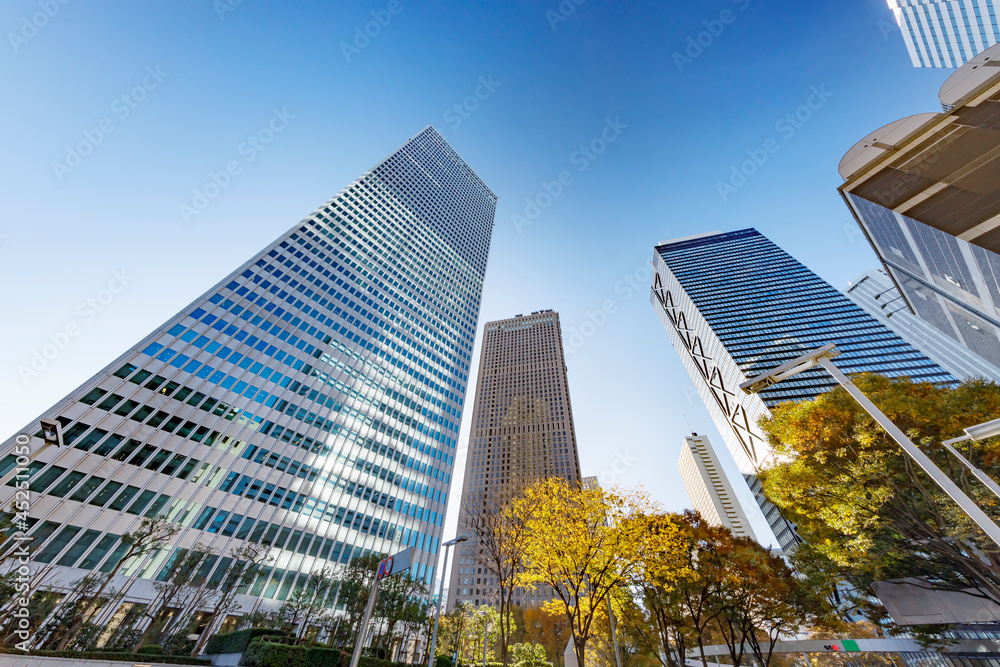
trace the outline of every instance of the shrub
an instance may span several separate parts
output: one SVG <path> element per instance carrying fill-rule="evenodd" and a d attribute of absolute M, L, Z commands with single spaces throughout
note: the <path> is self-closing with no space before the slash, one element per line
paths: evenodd
<path fill-rule="evenodd" d="M 272 636 L 281 634 L 279 630 L 264 628 L 252 628 L 225 634 L 213 635 L 206 644 L 205 654 L 242 653 L 253 639 Z"/>
<path fill-rule="evenodd" d="M 136 654 L 149 655 L 160 655 L 164 654 L 164 650 L 162 646 L 157 645 L 153 644 L 154 645 L 149 645 L 143 646 L 136 650 Z"/>
<path fill-rule="evenodd" d="M 64 658 L 71 658 L 82 660 L 120 661 L 129 663 L 142 662 L 141 654 L 126 652 L 92 651 L 85 651 L 65 650 L 61 651 L 51 650 L 30 650 L 27 655 L 36 656 Z M 207 659 L 182 656 L 172 656 L 164 655 L 156 657 L 156 662 L 185 665 L 200 665 L 211 666 L 211 661 Z M 26 655 L 25 653 L 18 649 L 6 647 L 0 647 L 0 654 Z"/>
<path fill-rule="evenodd" d="M 435 658 L 435 667 L 453 667 L 453 661 L 451 657 L 447 655 L 442 654 L 438 654 Z"/>
<path fill-rule="evenodd" d="M 304 647 L 291 646 L 277 643 L 267 642 L 258 639 L 250 643 L 243 653 L 241 664 L 247 667 L 309 667 L 307 652 L 309 650 Z"/>
<path fill-rule="evenodd" d="M 524 660 L 516 663 L 515 667 L 553 667 L 552 663 L 544 660 L 532 659 Z"/>
<path fill-rule="evenodd" d="M 350 655 L 343 656 L 340 650 L 328 647 L 309 647 L 306 652 L 308 667 L 338 667 L 342 664 L 348 667 L 350 659 Z"/>

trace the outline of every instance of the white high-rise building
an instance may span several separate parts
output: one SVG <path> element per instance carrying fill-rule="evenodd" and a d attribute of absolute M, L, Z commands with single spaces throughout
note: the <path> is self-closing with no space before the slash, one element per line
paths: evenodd
<path fill-rule="evenodd" d="M 717 453 L 712 446 L 707 436 L 694 434 L 684 438 L 678 463 L 678 468 L 694 510 L 698 511 L 708 523 L 730 529 L 735 536 L 757 539 L 746 513 L 724 469 Z"/>
<path fill-rule="evenodd" d="M 901 31 L 914 67 L 957 68 L 976 55 L 1000 41 L 1000 28 L 997 17 L 1000 12 L 1000 0 L 887 0 Z"/>
<path fill-rule="evenodd" d="M 90 572 L 112 570 L 127 548 L 122 539 L 146 517 L 163 516 L 180 528 L 171 542 L 151 556 L 125 564 L 114 586 L 125 588 L 124 605 L 152 600 L 152 581 L 165 576 L 180 553 L 198 542 L 215 550 L 203 567 L 205 586 L 217 586 L 234 549 L 247 541 L 269 544 L 275 557 L 240 598 L 244 609 L 277 607 L 315 569 L 371 553 L 394 553 L 413 547 L 411 573 L 431 583 L 439 548 L 469 374 L 497 197 L 432 127 L 426 128 L 39 417 L 61 423 L 64 447 L 44 443 L 37 418 L 3 444 L 0 461 L 4 508 L 15 497 L 14 480 L 30 474 L 30 535 L 34 536 L 32 567 L 55 566 L 53 583 L 64 586 Z M 22 442 L 30 452 L 26 473 L 16 455 Z"/>
<path fill-rule="evenodd" d="M 1000 368 L 986 360 L 952 337 L 910 312 L 909 307 L 884 269 L 865 271 L 852 281 L 846 293 L 856 304 L 957 378 L 966 379 L 977 377 L 1000 383 Z"/>

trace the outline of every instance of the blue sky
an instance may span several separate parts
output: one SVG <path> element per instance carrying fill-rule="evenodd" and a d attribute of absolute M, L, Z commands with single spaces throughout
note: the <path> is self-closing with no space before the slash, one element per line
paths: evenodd
<path fill-rule="evenodd" d="M 656 242 L 706 231 L 755 227 L 839 288 L 876 262 L 837 194 L 837 162 L 857 139 L 892 120 L 937 108 L 936 92 L 951 70 L 914 70 L 884 0 L 841 0 L 837 2 L 562 0 L 489 2 L 208 0 L 138 3 L 68 0 L 12 0 L 0 6 L 1 178 L 0 253 L 5 323 L 0 351 L 0 436 L 8 437 L 429 123 L 434 124 L 500 197 L 480 322 L 546 308 L 561 312 L 583 470 L 623 484 L 642 484 L 671 510 L 688 504 L 676 467 L 681 438 L 689 431 L 716 434 L 648 300 L 649 258 Z M 752 176 L 721 194 L 718 183 L 767 145 L 773 150 Z M 28 374 L 33 355 L 51 342 L 61 349 Z M 381 19 L 373 38 L 354 40 L 369 22 Z M 269 143 L 247 143 L 262 130 Z"/>

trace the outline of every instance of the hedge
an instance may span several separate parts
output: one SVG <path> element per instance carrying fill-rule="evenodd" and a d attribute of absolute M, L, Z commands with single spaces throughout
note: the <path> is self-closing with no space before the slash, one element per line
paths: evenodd
<path fill-rule="evenodd" d="M 7 654 L 52 657 L 117 661 L 134 663 L 150 662 L 151 657 L 135 653 L 110 651 L 40 650 L 30 650 L 26 653 L 16 648 L 0 647 L 0 653 Z M 162 663 L 186 665 L 211 665 L 211 660 L 184 656 L 155 656 L 152 661 Z"/>
<path fill-rule="evenodd" d="M 282 644 L 267 642 L 258 640 L 251 643 L 243 652 L 240 664 L 249 667 L 318 667 L 310 664 L 306 654 L 310 649 Z M 337 662 L 330 663 L 330 667 L 339 667 L 339 655 Z"/>
<path fill-rule="evenodd" d="M 252 628 L 225 634 L 218 634 L 210 637 L 204 650 L 204 654 L 242 653 L 253 639 L 281 634 L 280 630 L 264 628 Z"/>
<path fill-rule="evenodd" d="M 295 646 L 255 639 L 242 654 L 241 665 L 248 667 L 349 667 L 351 654 L 334 648 Z M 359 667 L 422 667 L 373 658 L 361 657 Z"/>

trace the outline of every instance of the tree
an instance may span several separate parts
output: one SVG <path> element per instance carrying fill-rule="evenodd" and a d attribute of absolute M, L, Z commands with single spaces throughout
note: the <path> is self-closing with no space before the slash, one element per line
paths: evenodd
<path fill-rule="evenodd" d="M 795 577 L 782 558 L 772 554 L 751 539 L 733 537 L 728 555 L 725 574 L 722 579 L 716 623 L 729 649 L 732 664 L 737 667 L 741 664 L 746 653 L 751 653 L 761 667 L 769 667 L 775 642 L 784 635 L 789 635 L 802 626 L 815 624 L 826 611 L 821 597 L 814 594 L 808 586 Z"/>
<path fill-rule="evenodd" d="M 100 582 L 95 591 L 89 599 L 95 601 L 100 600 L 105 589 L 125 563 L 141 559 L 159 549 L 177 533 L 178 527 L 162 518 L 144 518 L 138 527 L 122 537 L 122 543 L 128 547 L 120 559 Z M 57 648 L 61 650 L 65 648 L 84 624 L 89 621 L 98 608 L 93 604 L 85 604 L 71 623 Z"/>
<path fill-rule="evenodd" d="M 953 590 L 975 589 L 974 595 L 1000 602 L 1000 550 L 955 505 L 844 390 L 838 387 L 810 401 L 782 404 L 760 423 L 775 450 L 775 463 L 761 475 L 765 493 L 797 527 L 810 548 L 811 565 L 817 573 L 825 567 L 838 570 L 826 580 L 844 577 L 858 591 L 868 591 L 873 581 L 910 577 L 922 578 L 931 587 Z M 855 384 L 957 484 L 994 518 L 1000 513 L 997 500 L 942 448 L 941 441 L 961 434 L 963 427 L 995 418 L 1000 412 L 1000 386 L 980 380 L 971 380 L 952 388 L 864 373 L 854 378 Z M 1000 443 L 995 439 L 970 445 L 965 456 L 995 479 L 1000 475 Z"/>
<path fill-rule="evenodd" d="M 406 619 L 407 615 L 419 615 L 419 610 L 411 606 L 420 598 L 426 596 L 428 591 L 425 583 L 408 572 L 404 572 L 387 577 L 380 581 L 378 597 L 373 616 L 381 620 L 385 628 L 381 643 L 382 647 L 388 651 L 399 624 Z"/>
<path fill-rule="evenodd" d="M 474 663 L 482 661 L 484 649 L 484 633 L 486 638 L 485 647 L 486 656 L 488 662 L 496 661 L 497 650 L 500 638 L 500 619 L 499 612 L 493 607 L 489 605 L 483 605 L 474 610 L 470 621 L 466 626 L 466 635 L 463 642 L 464 649 L 462 657 L 464 661 Z"/>
<path fill-rule="evenodd" d="M 547 610 L 541 607 L 530 607 L 524 610 L 523 617 L 524 628 L 523 633 L 524 641 L 534 642 L 543 646 L 551 662 L 556 665 L 561 665 L 564 651 L 571 634 L 564 614 Z"/>
<path fill-rule="evenodd" d="M 523 570 L 519 578 L 519 584 L 529 587 L 544 585 L 554 590 L 555 598 L 545 606 L 564 613 L 571 630 L 578 664 L 584 667 L 586 645 L 592 633 L 595 616 L 609 591 L 622 584 L 641 563 L 647 536 L 642 516 L 650 509 L 648 500 L 639 492 L 629 495 L 597 489 L 584 489 L 552 477 L 528 488 L 517 505 L 530 509 L 523 516 L 527 534 Z"/>
<path fill-rule="evenodd" d="M 296 643 L 301 643 L 306 635 L 310 622 L 315 621 L 327 606 L 327 597 L 336 586 L 335 572 L 332 566 L 327 565 L 310 573 L 301 587 L 297 587 L 282 607 L 288 610 L 285 614 L 292 629 Z"/>
<path fill-rule="evenodd" d="M 693 566 L 696 562 L 697 530 L 704 525 L 701 518 L 692 512 L 684 515 L 646 515 L 649 544 L 639 567 L 633 571 L 630 584 L 640 601 L 638 605 L 628 599 L 621 599 L 620 606 L 623 617 L 638 639 L 637 643 L 645 647 L 666 667 L 684 663 L 689 627 L 685 598 L 681 584 L 693 584 L 697 579 Z"/>
<path fill-rule="evenodd" d="M 439 650 L 443 653 L 449 653 L 458 654 L 462 648 L 462 641 L 465 637 L 467 628 L 471 621 L 474 610 L 471 604 L 466 601 L 459 601 L 453 610 L 442 615 L 439 630 Z"/>
<path fill-rule="evenodd" d="M 182 612 L 189 607 L 196 608 L 206 595 L 204 591 L 192 587 L 197 581 L 201 569 L 207 558 L 214 555 L 214 550 L 199 543 L 188 549 L 178 549 L 171 557 L 163 569 L 166 573 L 165 580 L 155 582 L 156 596 L 145 612 L 150 622 L 136 647 L 149 639 L 157 641 L 162 637 L 169 637 L 175 628 L 185 626 L 180 621 L 187 618 Z M 163 619 L 162 627 L 157 627 L 157 621 Z"/>
<path fill-rule="evenodd" d="M 337 599 L 339 604 L 343 605 L 347 616 L 349 626 L 352 630 L 351 637 L 354 642 L 359 635 L 367 601 L 377 573 L 378 564 L 385 558 L 385 554 L 370 553 L 352 559 L 349 564 L 340 570 L 340 585 Z"/>
<path fill-rule="evenodd" d="M 273 560 L 269 547 L 260 543 L 246 543 L 231 552 L 232 563 L 223 577 L 221 585 L 215 594 L 215 605 L 209 621 L 198 640 L 191 654 L 194 658 L 201 652 L 216 627 L 225 615 L 235 610 L 237 606 L 236 595 L 245 592 L 259 573 L 259 569 Z"/>
<path fill-rule="evenodd" d="M 498 495 L 484 491 L 477 497 L 472 497 L 466 504 L 467 528 L 475 534 L 474 542 L 479 549 L 478 560 L 496 580 L 500 620 L 499 659 L 504 665 L 508 663 L 507 648 L 511 638 L 512 626 L 513 598 L 523 566 L 527 540 L 526 520 L 532 512 L 531 502 L 532 496 L 524 496 L 513 501 L 509 495 Z"/>

